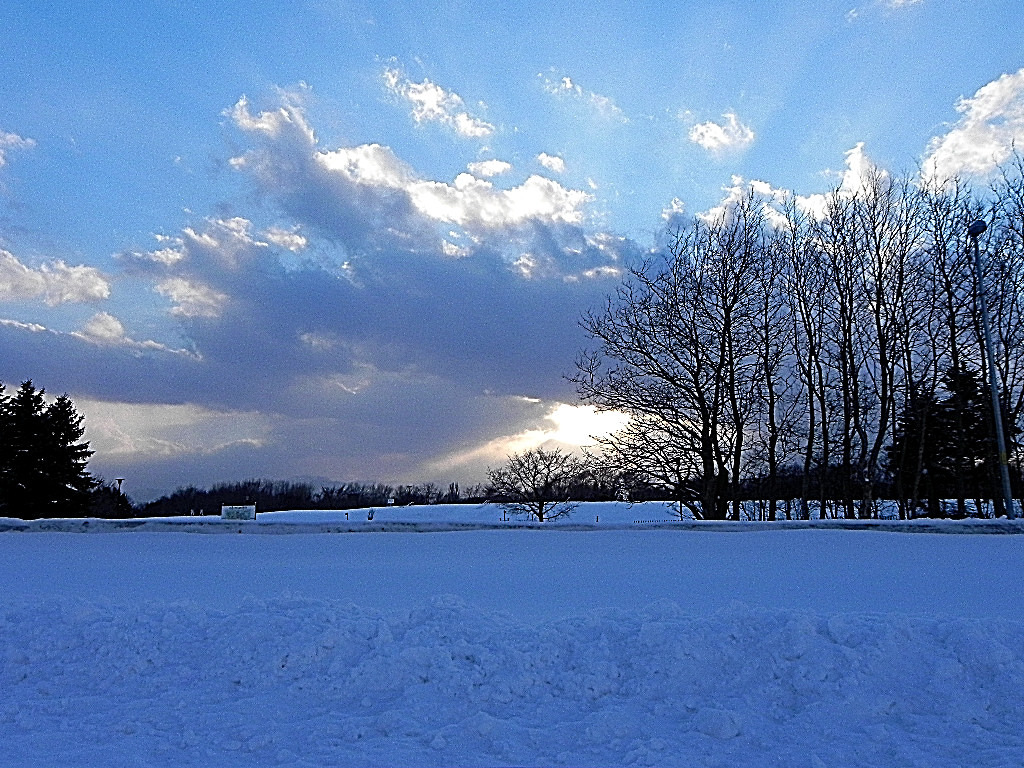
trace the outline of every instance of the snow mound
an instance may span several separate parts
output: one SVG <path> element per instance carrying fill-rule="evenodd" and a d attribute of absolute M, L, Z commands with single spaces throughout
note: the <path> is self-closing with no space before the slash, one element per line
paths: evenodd
<path fill-rule="evenodd" d="M 414 609 L 390 614 L 335 601 L 291 597 L 244 601 L 236 610 L 219 611 L 190 602 L 155 602 L 127 609 L 102 602 L 62 599 L 6 605 L 0 613 L 0 764 L 15 766 L 623 765 L 736 766 L 1003 766 L 1024 764 L 1024 625 L 996 619 L 936 619 L 873 615 L 817 615 L 739 606 L 698 618 L 665 601 L 632 611 L 595 611 L 573 618 L 534 624 L 470 607 L 458 598 L 441 596 Z"/>

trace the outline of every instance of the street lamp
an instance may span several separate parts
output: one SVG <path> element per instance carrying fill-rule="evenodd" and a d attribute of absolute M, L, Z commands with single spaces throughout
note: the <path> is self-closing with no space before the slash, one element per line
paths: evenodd
<path fill-rule="evenodd" d="M 989 372 L 989 386 L 991 395 L 1001 481 L 1006 513 L 1010 519 L 1017 517 L 1009 478 L 1008 457 L 1001 413 L 990 323 L 983 283 L 983 275 L 978 239 L 987 229 L 987 224 L 980 219 L 973 222 L 968 226 L 967 233 L 973 241 L 974 260 L 976 275 L 976 292 L 982 316 L 985 348 Z"/>

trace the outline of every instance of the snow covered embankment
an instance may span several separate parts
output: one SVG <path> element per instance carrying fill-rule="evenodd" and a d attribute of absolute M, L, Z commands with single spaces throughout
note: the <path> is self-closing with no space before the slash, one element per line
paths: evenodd
<path fill-rule="evenodd" d="M 935 619 L 872 615 L 815 616 L 737 606 L 700 619 L 688 615 L 666 601 L 635 611 L 603 611 L 534 626 L 469 607 L 456 598 L 440 598 L 394 616 L 333 601 L 304 599 L 248 600 L 229 613 L 186 603 L 156 603 L 128 610 L 98 603 L 55 598 L 39 603 L 24 601 L 0 610 L 0 764 L 13 766 L 480 765 L 894 766 L 1003 766 L 1024 764 L 1024 626 L 995 619 Z"/>
<path fill-rule="evenodd" d="M 974 518 L 962 520 L 921 518 L 912 520 L 884 519 L 823 519 L 772 521 L 720 521 L 680 520 L 673 504 L 665 502 L 586 502 L 578 505 L 570 514 L 542 523 L 520 516 L 509 516 L 496 504 L 446 504 L 342 510 L 294 510 L 257 513 L 257 520 L 228 520 L 212 515 L 117 520 L 92 518 L 29 520 L 0 517 L 0 532 L 51 532 L 102 533 L 118 531 L 161 532 L 291 534 L 365 532 L 436 532 L 478 530 L 543 529 L 572 530 L 617 530 L 643 528 L 710 531 L 766 531 L 818 529 L 839 530 L 875 530 L 911 533 L 955 533 L 1024 534 L 1024 520 Z"/>

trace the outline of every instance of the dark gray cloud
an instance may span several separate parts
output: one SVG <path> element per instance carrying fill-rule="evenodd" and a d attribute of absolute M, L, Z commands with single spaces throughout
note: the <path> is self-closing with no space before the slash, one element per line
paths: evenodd
<path fill-rule="evenodd" d="M 10 381 L 29 376 L 88 399 L 123 403 L 188 404 L 195 407 L 173 438 L 156 443 L 124 438 L 105 410 L 96 431 L 105 430 L 96 464 L 108 472 L 135 473 L 142 487 L 167 488 L 184 483 L 254 476 L 412 480 L 436 459 L 536 425 L 544 407 L 522 396 L 551 402 L 573 400 L 572 388 L 563 378 L 584 341 L 578 318 L 614 288 L 621 265 L 637 255 L 633 243 L 588 229 L 583 212 L 587 196 L 537 176 L 517 187 L 498 189 L 468 175 L 448 184 L 421 179 L 384 146 L 321 149 L 295 95 L 282 94 L 280 107 L 253 116 L 244 100 L 231 114 L 254 146 L 232 165 L 250 181 L 259 201 L 250 215 L 207 219 L 143 252 L 122 255 L 122 280 L 147 286 L 181 339 L 180 346 L 133 337 L 131 317 L 98 316 L 89 330 L 76 335 L 0 325 L 1 374 Z M 251 440 L 220 442 L 199 426 L 236 412 L 252 419 Z M 128 432 L 160 434 L 160 410 L 132 419 Z M 138 450 L 113 450 L 119 439 Z"/>

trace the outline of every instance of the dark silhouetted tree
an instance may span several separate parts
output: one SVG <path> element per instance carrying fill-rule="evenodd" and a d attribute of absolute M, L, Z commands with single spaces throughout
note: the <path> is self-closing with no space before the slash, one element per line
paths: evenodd
<path fill-rule="evenodd" d="M 44 400 L 45 390 L 37 390 L 30 380 L 24 382 L 14 395 L 5 397 L 0 390 L 0 509 L 3 514 L 29 519 L 44 517 L 75 517 L 89 514 L 90 495 L 96 483 L 87 470 L 87 462 L 92 452 L 82 439 L 84 435 L 83 417 L 77 413 L 71 400 L 64 394 L 48 406 Z"/>
<path fill-rule="evenodd" d="M 571 492 L 584 483 L 587 473 L 586 463 L 575 456 L 557 449 L 536 448 L 509 456 L 506 464 L 498 468 L 488 470 L 488 475 L 492 500 L 500 504 L 505 510 L 514 514 L 527 514 L 542 522 L 569 514 L 576 505 Z"/>
<path fill-rule="evenodd" d="M 956 516 L 966 516 L 966 500 L 993 497 L 997 469 L 990 395 L 979 374 L 964 367 L 948 369 L 941 379 L 945 397 L 915 392 L 909 399 L 898 420 L 892 445 L 888 448 L 888 466 L 896 487 L 910 514 L 922 499 L 927 499 L 928 515 L 942 516 L 941 499 L 956 499 Z M 1004 419 L 1004 429 L 1012 441 L 1019 431 L 1008 419 Z"/>
<path fill-rule="evenodd" d="M 135 516 L 136 511 L 129 497 L 117 488 L 116 483 L 100 481 L 91 492 L 89 516 L 110 519 L 127 519 Z"/>

